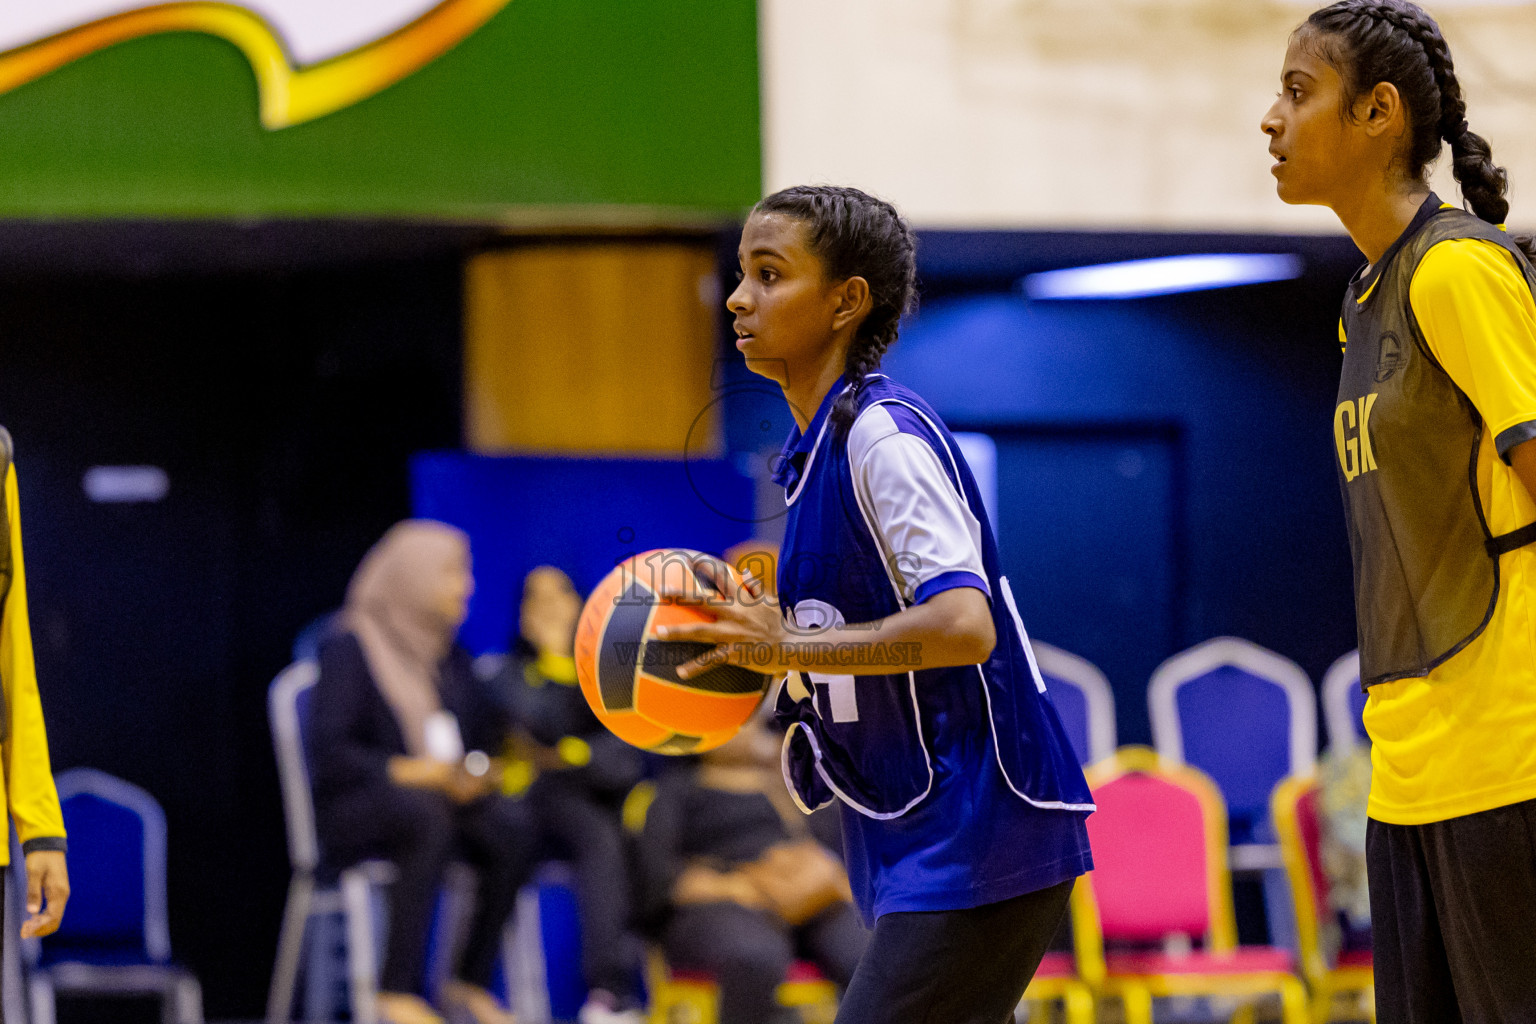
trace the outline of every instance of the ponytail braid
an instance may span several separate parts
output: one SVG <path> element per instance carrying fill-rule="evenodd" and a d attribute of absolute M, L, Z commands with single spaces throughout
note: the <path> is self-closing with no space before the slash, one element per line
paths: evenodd
<path fill-rule="evenodd" d="M 840 280 L 860 275 L 868 282 L 872 308 L 858 327 L 845 359 L 843 379 L 850 385 L 834 403 L 829 415 L 834 428 L 844 432 L 856 418 L 857 394 L 867 374 L 879 367 L 884 354 L 897 339 L 901 319 L 916 307 L 915 236 L 894 206 L 854 188 L 831 186 L 795 186 L 770 195 L 757 204 L 756 212 L 785 214 L 805 222 L 810 249 L 821 260 L 829 278 Z"/>
<path fill-rule="evenodd" d="M 1442 140 L 1451 146 L 1452 173 L 1474 215 L 1501 227 L 1507 216 L 1507 171 L 1493 163 L 1489 142 L 1468 129 L 1465 101 L 1450 51 L 1437 23 L 1421 8 L 1407 0 L 1342 0 L 1311 14 L 1304 26 L 1322 34 L 1345 83 L 1345 106 L 1350 110 L 1356 98 L 1382 81 L 1396 86 L 1406 105 L 1411 132 L 1407 158 L 1410 176 L 1423 182 L 1427 168 L 1439 154 Z M 1536 246 L 1529 237 L 1515 237 L 1514 241 L 1529 257 L 1536 258 Z"/>

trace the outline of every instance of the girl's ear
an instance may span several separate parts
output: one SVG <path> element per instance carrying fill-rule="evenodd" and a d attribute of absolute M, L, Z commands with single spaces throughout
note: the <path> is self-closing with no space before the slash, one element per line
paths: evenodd
<path fill-rule="evenodd" d="M 872 298 L 868 282 L 861 276 L 853 276 L 844 281 L 836 289 L 838 303 L 834 311 L 833 326 L 834 330 L 840 330 L 852 325 L 856 326 L 869 312 L 872 307 Z"/>
<path fill-rule="evenodd" d="M 1381 82 L 1376 85 L 1368 95 L 1361 98 L 1357 103 L 1356 111 L 1357 119 L 1369 136 L 1378 137 L 1390 132 L 1395 135 L 1400 134 L 1406 123 L 1406 112 L 1399 92 L 1396 86 L 1388 82 Z"/>

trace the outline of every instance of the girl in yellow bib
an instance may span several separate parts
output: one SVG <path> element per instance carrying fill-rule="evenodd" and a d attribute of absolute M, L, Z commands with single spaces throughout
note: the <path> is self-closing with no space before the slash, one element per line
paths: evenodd
<path fill-rule="evenodd" d="M 69 893 L 65 832 L 50 763 L 31 644 L 13 445 L 9 433 L 0 427 L 0 701 L 0 783 L 0 807 L 8 810 L 22 846 L 27 878 L 26 919 L 21 928 L 22 938 L 52 934 L 60 925 Z M 0 896 L 3 888 L 10 845 L 0 843 Z"/>
<path fill-rule="evenodd" d="M 1290 38 L 1278 98 L 1263 120 L 1282 201 L 1330 206 L 1369 261 L 1350 284 L 1339 327 L 1346 352 L 1332 425 L 1353 557 L 1366 725 L 1374 744 L 1368 858 L 1379 1020 L 1385 1022 L 1536 1021 L 1536 639 L 1536 353 L 1536 284 L 1528 243 L 1504 232 L 1506 177 L 1483 138 L 1470 131 L 1449 48 L 1432 17 L 1404 0 L 1344 0 L 1315 12 Z M 1470 213 L 1440 201 L 1425 179 L 1444 142 L 1449 144 L 1453 172 Z"/>

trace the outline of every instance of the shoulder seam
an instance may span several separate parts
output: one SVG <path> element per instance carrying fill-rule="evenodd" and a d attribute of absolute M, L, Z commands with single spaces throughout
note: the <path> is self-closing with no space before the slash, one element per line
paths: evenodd
<path fill-rule="evenodd" d="M 862 458 L 878 442 L 901 432 L 887 410 L 885 413 L 887 423 L 877 426 L 871 421 L 866 421 L 866 416 L 873 410 L 878 409 L 881 403 L 875 401 L 861 410 L 849 428 L 846 444 L 850 464 L 862 463 Z M 857 456 L 855 450 L 855 441 L 856 435 L 858 442 Z M 872 435 L 866 438 L 865 433 Z"/>

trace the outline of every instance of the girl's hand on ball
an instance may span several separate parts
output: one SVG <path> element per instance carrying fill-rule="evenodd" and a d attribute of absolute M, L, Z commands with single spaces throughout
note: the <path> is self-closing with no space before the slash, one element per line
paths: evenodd
<path fill-rule="evenodd" d="M 713 649 L 680 666 L 677 671 L 678 677 L 685 680 L 724 664 L 738 665 L 769 674 L 778 674 L 790 668 L 781 662 L 789 639 L 777 601 L 766 594 L 761 582 L 749 575 L 739 580 L 728 574 L 711 572 L 704 566 L 716 593 L 701 601 L 698 591 L 664 587 L 659 594 L 663 599 L 680 603 L 707 604 L 716 621 L 657 628 L 657 638 L 668 641 L 716 644 Z"/>

